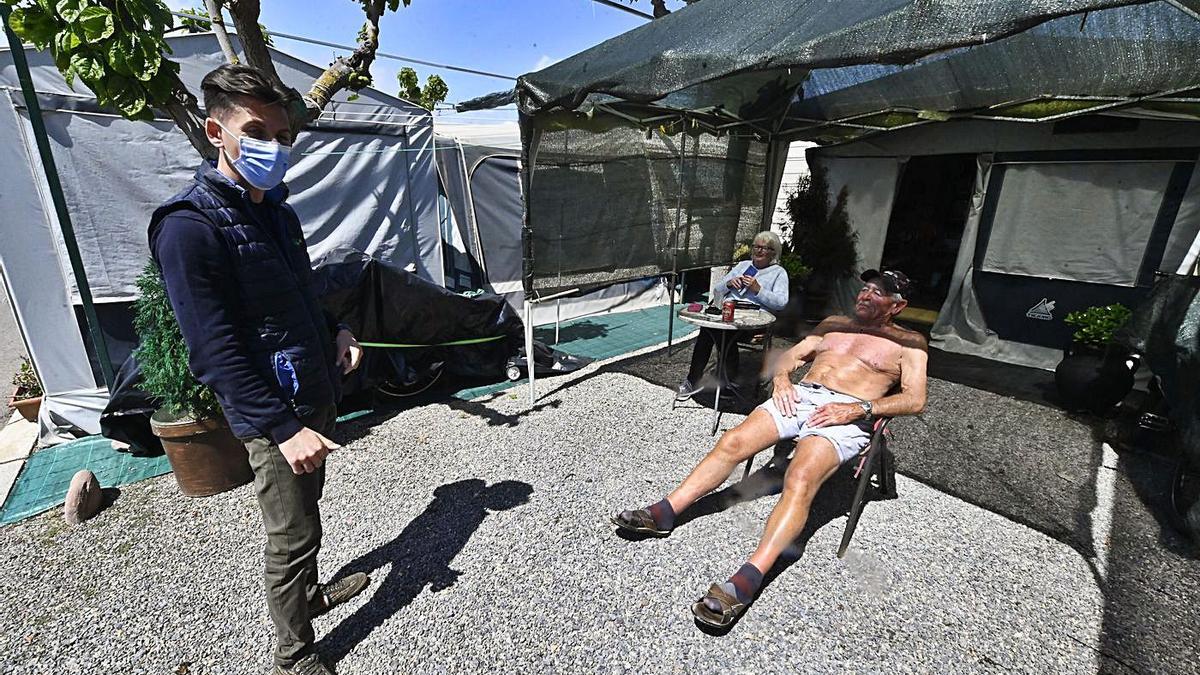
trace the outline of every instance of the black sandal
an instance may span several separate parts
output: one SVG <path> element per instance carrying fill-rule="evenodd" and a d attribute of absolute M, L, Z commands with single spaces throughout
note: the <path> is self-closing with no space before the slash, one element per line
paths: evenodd
<path fill-rule="evenodd" d="M 658 527 L 649 511 L 644 509 L 628 511 L 623 511 L 611 517 L 611 522 L 619 528 L 628 532 L 662 538 L 671 534 L 671 530 Z"/>

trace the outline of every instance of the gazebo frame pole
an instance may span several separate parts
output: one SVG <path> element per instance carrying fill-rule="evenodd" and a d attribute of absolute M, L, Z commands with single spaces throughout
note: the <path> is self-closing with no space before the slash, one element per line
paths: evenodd
<path fill-rule="evenodd" d="M 677 187 L 677 199 L 675 223 L 672 236 L 673 242 L 673 254 L 671 278 L 669 289 L 670 306 L 668 316 L 668 331 L 667 352 L 668 358 L 671 354 L 673 339 L 673 321 L 675 313 L 675 287 L 678 275 L 679 230 L 681 221 L 685 160 L 686 132 L 686 122 L 680 134 L 679 155 L 679 179 Z"/>
<path fill-rule="evenodd" d="M 10 7 L 0 3 L 0 20 L 3 24 L 21 86 L 47 183 L 69 259 L 76 286 L 83 308 L 89 335 L 99 364 L 105 387 L 111 389 L 115 381 L 113 368 L 98 318 L 64 194 L 33 84 L 22 43 L 9 26 Z"/>

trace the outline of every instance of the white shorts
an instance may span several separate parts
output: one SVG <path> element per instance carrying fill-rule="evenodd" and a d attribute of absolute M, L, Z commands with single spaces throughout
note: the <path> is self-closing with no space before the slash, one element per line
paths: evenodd
<path fill-rule="evenodd" d="M 844 425 L 815 428 L 807 426 L 807 419 L 818 407 L 830 403 L 861 403 L 860 399 L 830 390 L 819 384 L 802 383 L 794 385 L 797 397 L 794 405 L 795 415 L 786 417 L 778 410 L 772 398 L 758 406 L 770 413 L 776 425 L 781 440 L 798 439 L 813 436 L 824 438 L 831 442 L 842 463 L 857 456 L 869 443 L 872 435 L 872 424 L 866 420 Z"/>

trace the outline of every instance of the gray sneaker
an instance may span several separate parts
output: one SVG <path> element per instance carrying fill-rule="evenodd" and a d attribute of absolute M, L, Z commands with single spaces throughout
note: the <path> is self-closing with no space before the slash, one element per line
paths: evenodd
<path fill-rule="evenodd" d="M 288 667 L 276 665 L 272 675 L 335 675 L 334 671 L 323 662 L 317 654 L 310 654 Z"/>
<path fill-rule="evenodd" d="M 679 386 L 677 390 L 676 399 L 681 401 L 689 399 L 696 394 L 702 392 L 703 388 L 693 384 L 691 380 L 686 377 Z"/>
<path fill-rule="evenodd" d="M 334 607 L 351 599 L 363 591 L 368 585 L 370 580 L 367 574 L 359 572 L 347 576 L 328 584 L 318 584 L 319 594 L 317 600 L 309 609 L 310 613 L 310 619 L 323 615 Z"/>

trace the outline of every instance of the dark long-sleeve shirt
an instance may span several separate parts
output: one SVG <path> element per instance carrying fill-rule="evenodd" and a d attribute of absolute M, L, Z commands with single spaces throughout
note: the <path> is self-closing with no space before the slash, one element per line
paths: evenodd
<path fill-rule="evenodd" d="M 189 366 L 198 380 L 212 389 L 223 406 L 235 410 L 264 436 L 278 444 L 290 438 L 303 427 L 287 400 L 251 365 L 247 350 L 238 335 L 236 309 L 238 302 L 233 276 L 234 262 L 214 226 L 196 211 L 180 210 L 167 215 L 152 235 L 150 247 L 162 271 L 168 294 L 189 352 Z"/>

